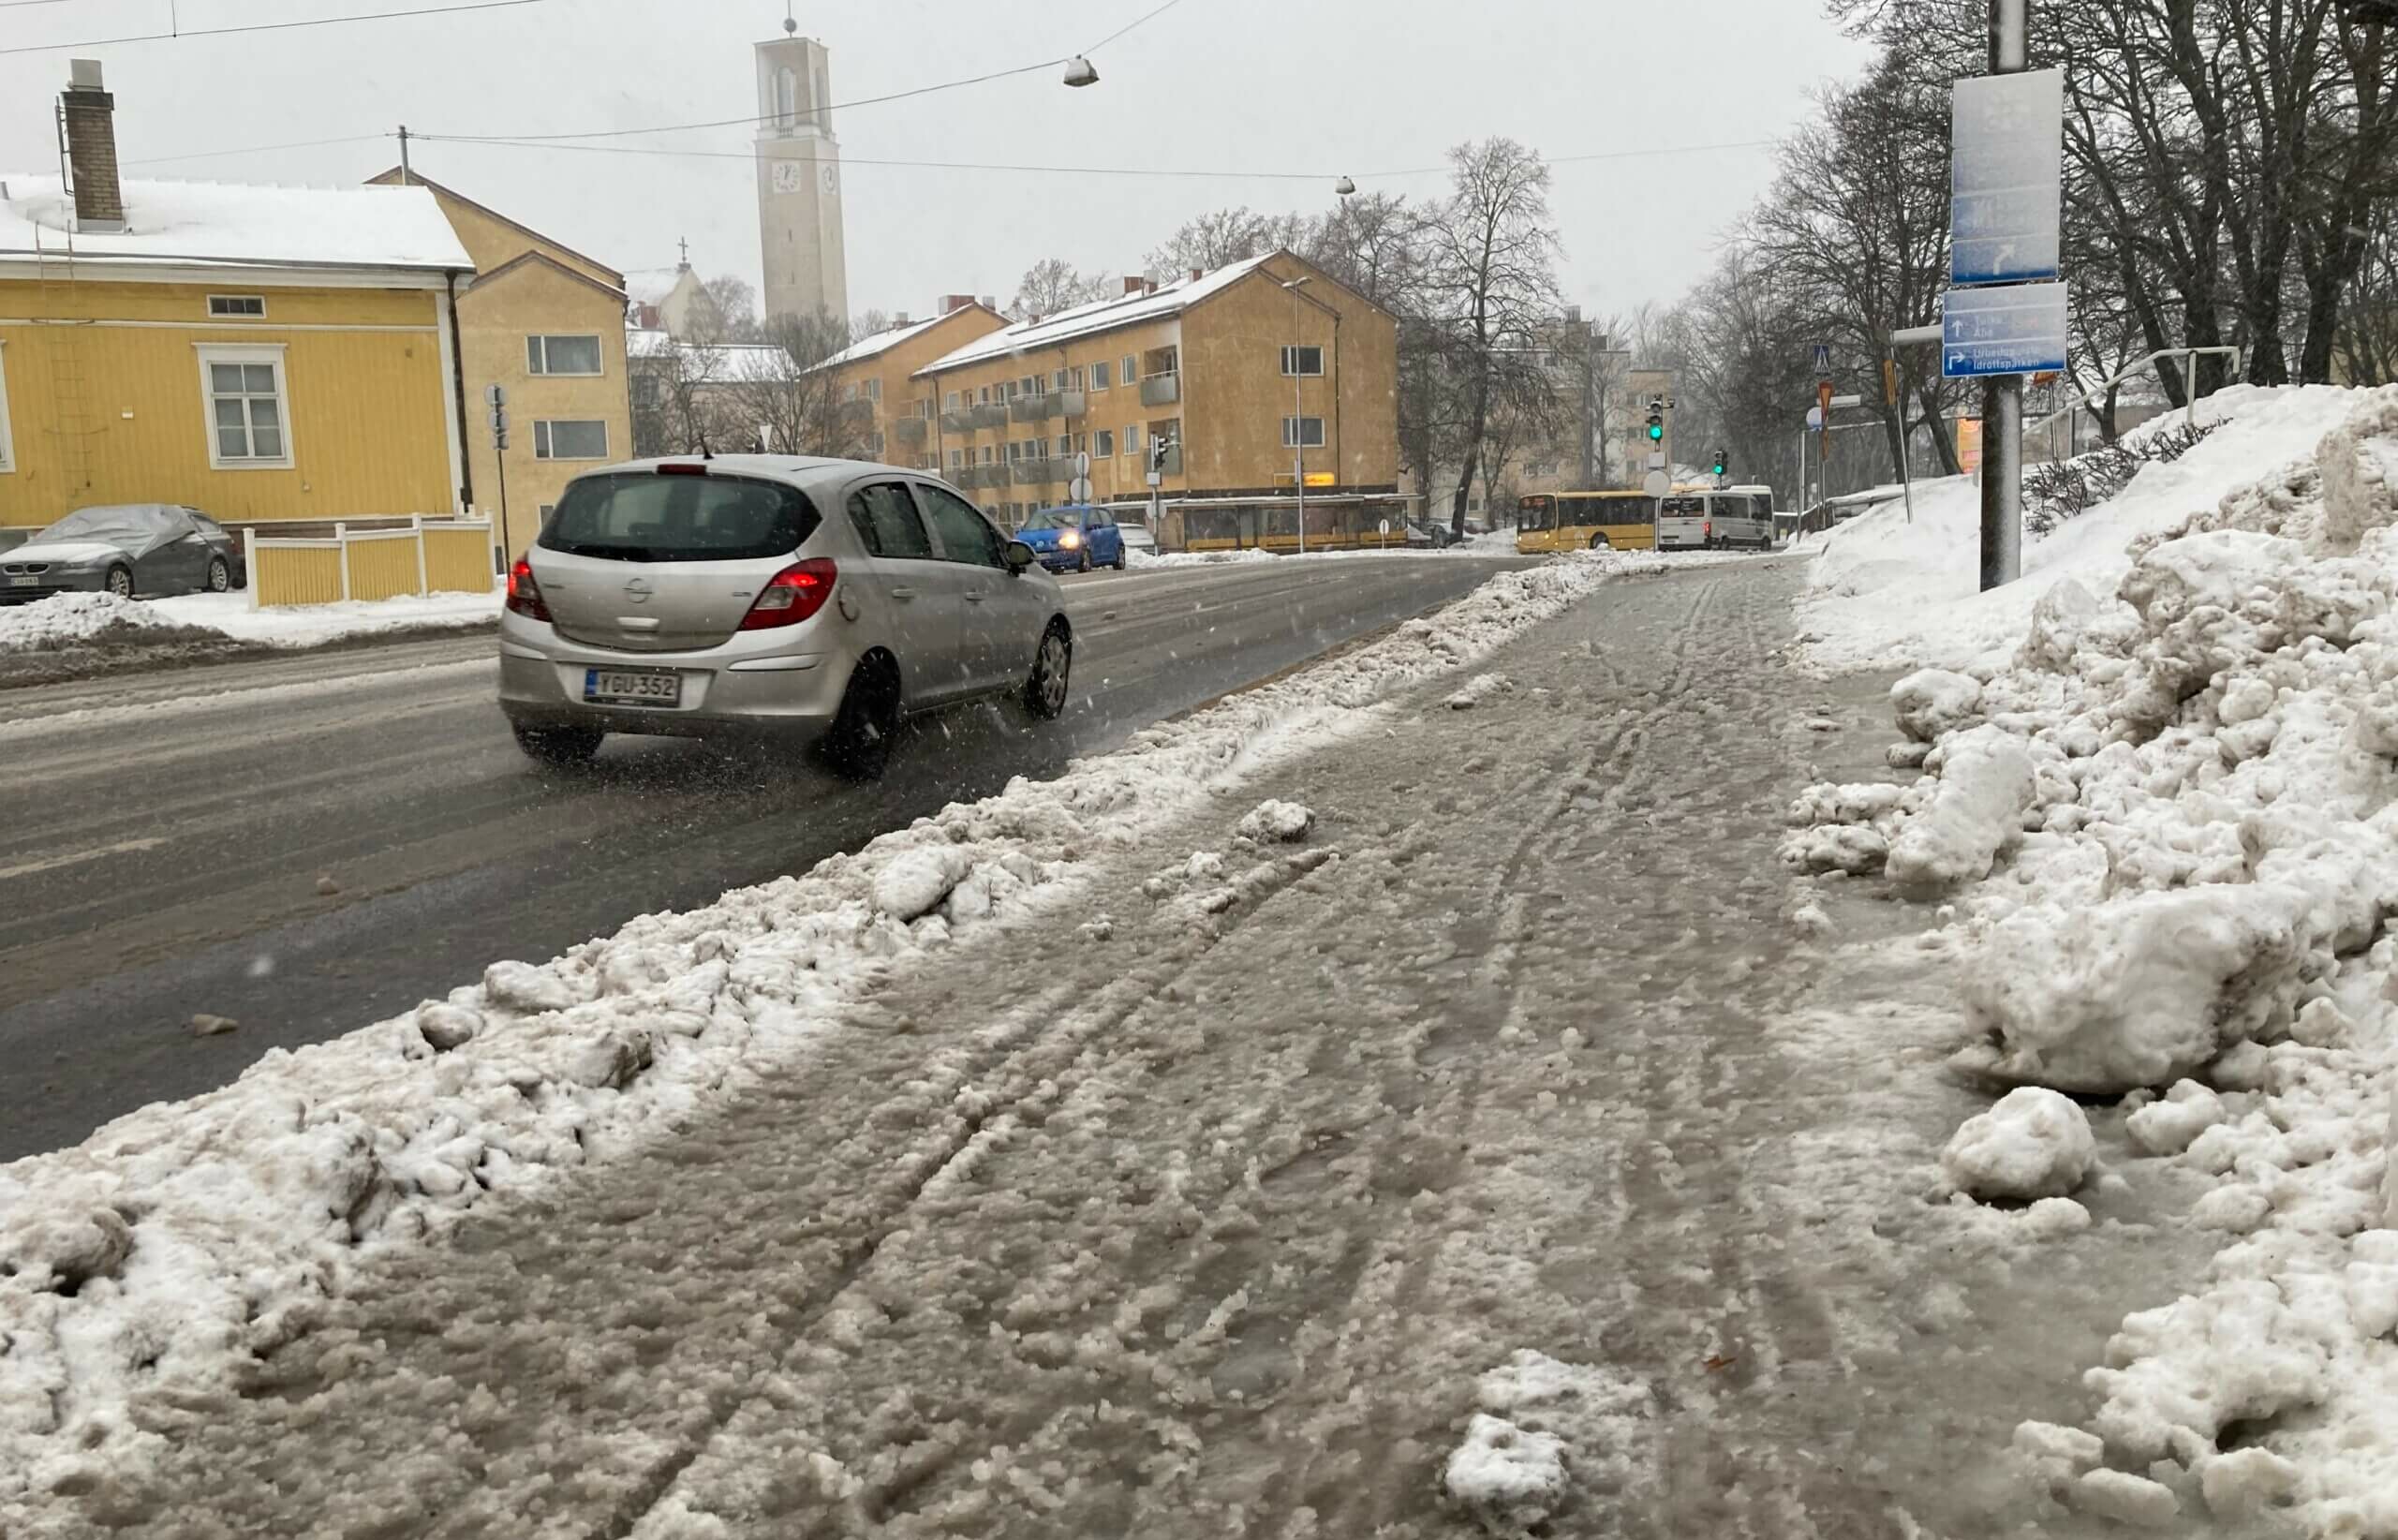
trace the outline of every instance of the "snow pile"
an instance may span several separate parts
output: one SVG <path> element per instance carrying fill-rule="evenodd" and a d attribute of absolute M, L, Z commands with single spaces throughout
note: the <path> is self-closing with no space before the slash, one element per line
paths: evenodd
<path fill-rule="evenodd" d="M 1567 1512 L 1599 1508 L 1648 1472 L 1651 1398 L 1648 1385 L 1596 1367 L 1565 1363 L 1532 1350 L 1517 1350 L 1508 1363 L 1484 1375 L 1477 1387 L 1477 1405 L 1462 1442 L 1446 1461 L 1443 1482 L 1448 1493 L 1493 1536 L 1522 1537 Z"/>
<path fill-rule="evenodd" d="M 1242 774 L 1353 733 L 1378 730 L 1393 688 L 1460 669 L 1619 574 L 1653 565 L 1596 554 L 1497 576 L 1457 603 L 1374 643 L 1133 737 L 1124 748 L 972 805 L 957 805 L 802 875 L 728 895 L 703 911 L 645 916 L 545 964 L 504 960 L 445 998 L 327 1044 L 269 1054 L 233 1084 L 185 1103 L 154 1105 L 112 1122 L 79 1147 L 0 1166 L 0 1528 L 11 1505 L 81 1479 L 95 1463 L 138 1459 L 158 1434 L 126 1414 L 132 1401 L 222 1394 L 241 1366 L 302 1331 L 364 1256 L 434 1236 L 450 1219 L 566 1167 L 606 1159 L 676 1124 L 755 1066 L 805 1056 L 829 1009 L 871 988 L 884 971 L 994 919 L 1079 912 L 1080 874 L 1151 828 L 1220 796 Z M 1252 837 L 1293 838 L 1312 816 L 1291 804 L 1259 807 Z"/>
<path fill-rule="evenodd" d="M 28 604 L 0 607 L 0 654 L 51 651 L 71 646 L 81 647 L 196 639 L 214 634 L 212 628 L 171 615 L 157 603 L 123 598 L 105 592 L 57 594 Z"/>
<path fill-rule="evenodd" d="M 2008 1093 L 1990 1111 L 1966 1120 L 1943 1152 L 1942 1168 L 1956 1190 L 1981 1200 L 2064 1198 L 2081 1184 L 2096 1156 L 2095 1139 L 2082 1110 L 2066 1096 L 2036 1087 L 2021 1087 Z"/>
<path fill-rule="evenodd" d="M 1811 660 L 1826 668 L 1898 668 L 1925 663 L 1962 668 L 2009 648 L 2026 631 L 2034 602 L 2060 578 L 2073 577 L 2091 594 L 2109 592 L 2129 567 L 2124 546 L 2136 537 L 2167 528 L 2251 482 L 2262 469 L 2309 456 L 2318 440 L 2345 422 L 2359 392 L 2329 386 L 2264 389 L 2237 385 L 2200 401 L 2198 419 L 2216 429 L 2175 461 L 2147 463 L 2116 496 L 2023 546 L 2024 581 L 1987 593 L 1978 592 L 1979 489 L 1969 477 L 1917 483 L 1912 525 L 1902 501 L 1887 501 L 1820 537 L 1810 598 L 1799 612 Z M 2125 437 L 2163 431 L 2183 420 L 2178 412 Z"/>
<path fill-rule="evenodd" d="M 2114 584 L 2061 583 L 2021 610 L 2017 645 L 1954 674 L 1904 680 L 1893 697 L 1927 773 L 1912 786 L 1814 787 L 1794 807 L 1785 861 L 1816 870 L 1902 872 L 1898 852 L 1914 842 L 1961 855 L 1936 875 L 1961 881 L 1993 840 L 1994 874 L 1955 895 L 1968 1071 L 2032 1087 L 2125 1097 L 2133 1148 L 2216 1180 L 2189 1217 L 2228 1242 L 2182 1298 L 2129 1317 L 2086 1384 L 2095 1401 L 2087 1459 L 2026 1455 L 2065 1501 L 2131 1524 L 2166 1524 L 2287 1501 L 2314 1535 L 2398 1536 L 2398 1175 L 2389 1156 L 2398 1099 L 2398 391 L 2249 392 L 2279 426 L 2245 436 L 2239 417 L 2169 470 L 2276 437 L 2333 397 L 2346 408 L 2308 453 L 2168 524 L 2155 517 L 2154 466 L 2074 527 L 2136 531 Z M 1946 1160 L 1956 1183 L 2059 1192 L 2065 1177 L 2039 1157 L 2087 1142 L 2065 1133 L 2012 1148 L 2027 1088 L 1961 1129 Z"/>
<path fill-rule="evenodd" d="M 463 630 L 496 624 L 506 595 L 497 589 L 487 593 L 445 592 L 421 596 L 406 595 L 387 600 L 253 609 L 245 593 L 188 595 L 151 600 L 152 606 L 170 617 L 217 630 L 239 641 L 290 647 L 304 647 L 388 633 L 433 630 Z"/>

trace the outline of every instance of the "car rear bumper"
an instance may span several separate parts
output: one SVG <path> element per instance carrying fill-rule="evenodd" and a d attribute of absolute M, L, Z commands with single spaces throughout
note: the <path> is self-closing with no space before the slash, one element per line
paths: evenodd
<path fill-rule="evenodd" d="M 502 711 L 518 726 L 595 728 L 609 732 L 649 735 L 807 737 L 822 733 L 835 718 L 852 667 L 846 653 L 826 653 L 735 658 L 700 654 L 617 654 L 559 643 L 538 644 L 504 635 L 501 643 L 498 697 Z M 583 697 L 587 673 L 590 669 L 673 673 L 680 679 L 680 700 L 672 706 L 589 702 Z"/>

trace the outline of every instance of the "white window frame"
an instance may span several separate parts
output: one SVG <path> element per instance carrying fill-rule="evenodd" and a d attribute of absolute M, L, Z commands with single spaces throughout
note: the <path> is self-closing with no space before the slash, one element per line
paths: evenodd
<path fill-rule="evenodd" d="M 1307 448 L 1323 448 L 1325 444 L 1325 420 L 1321 417 L 1284 417 L 1282 421 L 1283 448 L 1287 449 Z M 1310 439 L 1306 437 L 1310 423 L 1315 437 Z"/>
<path fill-rule="evenodd" d="M 1286 378 L 1324 378 L 1324 348 L 1319 345 L 1285 345 L 1281 351 L 1282 364 L 1281 373 Z M 1314 354 L 1314 367 L 1310 369 L 1300 367 L 1307 361 L 1300 355 Z"/>
<path fill-rule="evenodd" d="M 288 471 L 296 467 L 296 437 L 293 428 L 284 343 L 264 344 L 195 344 L 200 388 L 200 404 L 210 466 L 216 470 Z M 221 454 L 215 417 L 213 364 L 254 365 L 266 363 L 273 369 L 278 422 L 281 429 L 283 453 L 279 458 L 227 457 Z"/>
<path fill-rule="evenodd" d="M 528 333 L 526 337 L 527 373 L 534 378 L 603 378 L 605 373 L 605 355 L 600 337 L 595 333 Z M 548 366 L 548 344 L 556 338 L 591 342 L 597 363 L 594 369 L 587 371 L 556 370 Z"/>
<path fill-rule="evenodd" d="M 1091 452 L 1095 459 L 1111 458 L 1117 453 L 1115 430 L 1102 428 L 1096 431 L 1096 442 Z"/>
<path fill-rule="evenodd" d="M 1136 355 L 1125 355 L 1121 361 L 1119 382 L 1129 387 L 1137 384 L 1140 377 L 1138 371 L 1138 361 Z"/>
<path fill-rule="evenodd" d="M 1110 362 L 1103 360 L 1090 364 L 1088 390 L 1093 392 L 1106 392 L 1112 388 L 1112 375 L 1113 365 Z"/>
<path fill-rule="evenodd" d="M 945 392 L 943 410 L 951 412 L 955 412 L 961 409 L 960 395 L 956 391 Z"/>
<path fill-rule="evenodd" d="M 540 461 L 607 461 L 610 457 L 608 446 L 608 430 L 605 419 L 570 419 L 550 420 L 536 420 L 533 425 L 535 458 Z M 553 428 L 559 422 L 596 423 L 601 430 L 601 451 L 596 455 L 558 455 L 551 452 L 554 439 Z"/>
<path fill-rule="evenodd" d="M 868 378 L 866 382 L 866 397 L 870 401 L 880 405 L 882 397 L 882 381 L 877 377 Z"/>
<path fill-rule="evenodd" d="M 263 318 L 266 313 L 264 296 L 253 294 L 209 294 L 206 301 L 210 318 Z"/>

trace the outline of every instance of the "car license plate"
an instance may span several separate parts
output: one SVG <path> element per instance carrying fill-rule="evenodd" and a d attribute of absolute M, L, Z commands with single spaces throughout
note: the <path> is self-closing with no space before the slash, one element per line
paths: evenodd
<path fill-rule="evenodd" d="M 34 575 L 11 575 L 8 580 L 11 585 L 28 587 L 37 585 L 38 578 Z"/>
<path fill-rule="evenodd" d="M 585 699 L 589 702 L 675 707 L 680 702 L 681 675 L 672 672 L 594 669 L 586 669 Z"/>

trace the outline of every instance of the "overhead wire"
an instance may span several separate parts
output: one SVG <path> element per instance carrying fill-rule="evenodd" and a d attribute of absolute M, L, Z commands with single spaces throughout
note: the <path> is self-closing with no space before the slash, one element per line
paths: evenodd
<path fill-rule="evenodd" d="M 111 47 L 137 43 L 265 32 L 284 31 L 356 22 L 452 14 L 547 4 L 552 0 L 460 0 L 456 3 L 394 10 L 198 28 L 67 42 L 11 45 L 0 48 L 0 55 Z M 30 4 L 36 0 L 11 0 L 16 4 Z"/>

